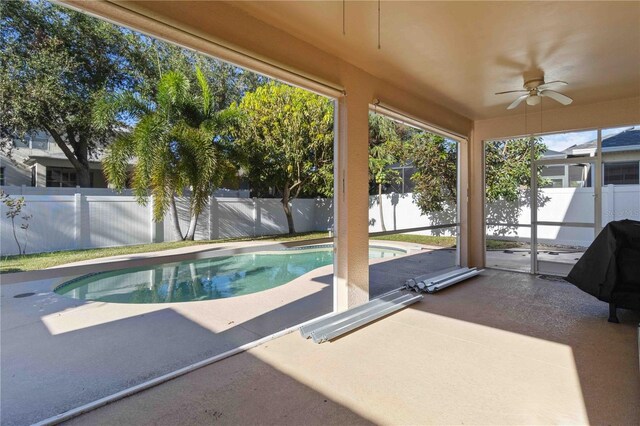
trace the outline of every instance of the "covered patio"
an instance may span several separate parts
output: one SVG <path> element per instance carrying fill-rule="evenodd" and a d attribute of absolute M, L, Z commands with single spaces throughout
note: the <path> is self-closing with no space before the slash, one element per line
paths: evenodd
<path fill-rule="evenodd" d="M 509 272 L 491 271 L 468 282 L 428 297 L 424 301 L 329 344 L 317 345 L 293 333 L 72 420 L 70 424 L 314 424 L 636 424 L 640 418 L 636 322 L 640 321 L 640 315 L 626 310 L 620 326 L 606 322 L 608 308 L 569 284 L 542 280 L 530 275 Z"/>
<path fill-rule="evenodd" d="M 66 5 L 335 99 L 335 258 L 326 301 L 336 313 L 369 301 L 382 288 L 420 270 L 400 261 L 376 275 L 369 266 L 368 197 L 368 114 L 371 109 L 417 127 L 444 135 L 458 142 L 457 262 L 462 266 L 486 268 L 484 142 L 501 138 L 636 125 L 640 122 L 640 3 L 595 2 L 252 2 L 114 1 L 93 2 L 62 0 Z M 534 275 L 487 269 L 483 274 L 330 343 L 317 345 L 292 333 L 70 420 L 77 424 L 454 424 L 640 424 L 640 381 L 638 359 L 638 312 L 620 311 L 621 325 L 606 322 L 608 306 L 565 282 L 544 280 Z M 546 99 L 537 106 L 506 110 L 513 99 L 493 95 L 497 92 L 521 88 L 528 78 L 568 81 L 563 93 L 575 100 L 567 107 Z"/>

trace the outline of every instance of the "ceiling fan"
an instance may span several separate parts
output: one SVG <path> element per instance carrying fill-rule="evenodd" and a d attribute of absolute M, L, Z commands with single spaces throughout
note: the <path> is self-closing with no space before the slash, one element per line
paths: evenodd
<path fill-rule="evenodd" d="M 569 84 L 563 81 L 554 81 L 545 83 L 544 78 L 535 78 L 524 82 L 524 89 L 499 92 L 496 95 L 511 93 L 525 92 L 527 93 L 520 96 L 506 108 L 509 110 L 516 108 L 520 103 L 526 99 L 526 103 L 530 106 L 538 105 L 541 101 L 541 97 L 548 97 L 555 100 L 563 105 L 567 105 L 571 104 L 573 100 L 569 97 L 556 91 L 550 89 L 550 88 Z"/>

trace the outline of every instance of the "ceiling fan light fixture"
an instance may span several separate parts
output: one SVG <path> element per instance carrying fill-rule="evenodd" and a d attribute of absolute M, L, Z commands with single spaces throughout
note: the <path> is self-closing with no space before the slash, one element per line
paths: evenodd
<path fill-rule="evenodd" d="M 532 106 L 534 106 L 540 104 L 541 100 L 540 96 L 536 95 L 532 95 L 528 97 L 527 97 L 526 101 L 527 105 Z"/>
<path fill-rule="evenodd" d="M 572 99 L 565 95 L 549 88 L 554 87 L 568 85 L 565 81 L 558 80 L 545 83 L 544 77 L 525 81 L 523 89 L 505 91 L 494 93 L 497 95 L 513 93 L 519 93 L 524 92 L 525 94 L 518 96 L 507 108 L 508 110 L 512 110 L 518 107 L 525 100 L 527 105 L 532 106 L 541 105 L 541 97 L 548 97 L 563 105 L 568 105 L 572 103 Z"/>

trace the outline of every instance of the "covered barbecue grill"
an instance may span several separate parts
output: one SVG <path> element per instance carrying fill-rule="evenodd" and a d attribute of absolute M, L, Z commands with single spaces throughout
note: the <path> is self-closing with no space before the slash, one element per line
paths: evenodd
<path fill-rule="evenodd" d="M 601 300 L 610 304 L 610 312 L 609 321 L 617 323 L 616 308 L 623 308 L 640 310 L 640 222 L 631 220 L 613 221 L 604 228 L 570 272 L 566 279 L 577 287 Z"/>

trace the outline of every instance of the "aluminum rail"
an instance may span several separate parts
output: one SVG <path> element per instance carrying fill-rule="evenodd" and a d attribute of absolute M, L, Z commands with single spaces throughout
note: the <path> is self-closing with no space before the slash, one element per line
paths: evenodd
<path fill-rule="evenodd" d="M 453 268 L 450 268 L 441 272 L 439 275 L 434 275 L 434 273 L 427 274 L 419 276 L 415 278 L 409 279 L 404 283 L 407 288 L 414 288 L 418 287 L 418 283 L 423 282 L 431 282 L 435 280 L 443 280 L 460 274 L 466 272 L 470 268 L 464 268 L 457 267 Z"/>
<path fill-rule="evenodd" d="M 458 268 L 452 271 L 449 271 L 436 276 L 432 274 L 419 277 L 407 280 L 404 287 L 419 292 L 426 292 L 431 294 L 472 277 L 476 276 L 483 271 L 476 268 L 468 268 Z"/>
<path fill-rule="evenodd" d="M 477 270 L 473 269 L 463 274 L 458 275 L 447 280 L 436 283 L 432 283 L 425 288 L 428 293 L 434 293 L 438 291 L 465 280 L 471 278 L 479 274 L 484 270 Z"/>
<path fill-rule="evenodd" d="M 316 343 L 322 343 L 333 339 L 401 309 L 422 299 L 422 295 L 411 294 L 399 289 L 385 294 L 364 304 L 340 313 L 331 316 L 304 326 L 300 328 L 301 335 L 305 338 L 311 338 Z"/>

